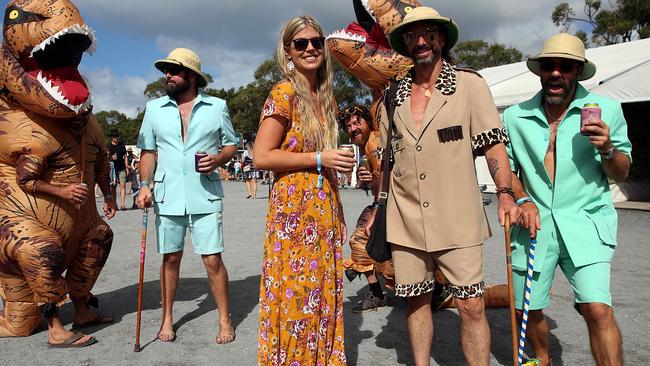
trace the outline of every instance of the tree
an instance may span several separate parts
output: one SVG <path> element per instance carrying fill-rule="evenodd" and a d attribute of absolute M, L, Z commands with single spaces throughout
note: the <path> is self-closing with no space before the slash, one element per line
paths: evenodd
<path fill-rule="evenodd" d="M 105 138 L 108 138 L 109 131 L 116 128 L 120 134 L 121 141 L 125 144 L 131 145 L 136 143 L 144 112 L 141 110 L 136 118 L 130 118 L 118 111 L 113 110 L 111 111 L 101 111 L 95 114 L 95 116 L 104 132 Z"/>
<path fill-rule="evenodd" d="M 574 22 L 582 22 L 588 24 L 592 29 L 591 41 L 597 45 L 606 45 L 630 41 L 636 37 L 644 39 L 650 37 L 650 0 L 617 0 L 612 10 L 603 9 L 600 0 L 585 0 L 583 11 L 587 18 L 576 18 L 574 9 L 566 2 L 559 4 L 552 13 L 551 18 L 555 25 L 567 33 Z"/>
<path fill-rule="evenodd" d="M 487 67 L 492 67 L 521 61 L 523 57 L 522 53 L 515 48 L 506 46 L 500 43 L 496 43 L 490 44 L 483 40 L 469 40 L 460 42 L 453 48 L 453 57 L 458 61 L 458 65 L 476 70 L 480 70 Z"/>

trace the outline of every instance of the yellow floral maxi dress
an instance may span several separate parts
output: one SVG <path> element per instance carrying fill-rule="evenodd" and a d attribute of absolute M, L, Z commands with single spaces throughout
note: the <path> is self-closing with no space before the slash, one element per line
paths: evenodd
<path fill-rule="evenodd" d="M 317 189 L 318 174 L 315 169 L 278 173 L 270 196 L 265 234 L 259 304 L 260 312 L 258 343 L 258 365 L 315 366 L 346 365 L 342 300 L 342 259 L 341 226 L 338 218 L 339 198 L 335 172 L 324 168 L 322 189 Z M 269 116 L 279 116 L 287 119 L 288 123 L 280 149 L 296 152 L 306 152 L 315 151 L 314 143 L 303 139 L 297 97 L 290 83 L 283 81 L 275 85 L 264 105 L 261 120 Z"/>

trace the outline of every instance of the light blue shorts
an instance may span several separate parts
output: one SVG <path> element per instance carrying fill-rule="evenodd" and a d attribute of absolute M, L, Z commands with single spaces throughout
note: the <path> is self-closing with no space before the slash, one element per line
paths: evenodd
<path fill-rule="evenodd" d="M 612 300 L 610 289 L 610 282 L 611 264 L 607 262 L 599 262 L 579 267 L 575 267 L 570 257 L 564 242 L 555 227 L 551 235 L 551 242 L 536 244 L 548 246 L 543 268 L 541 272 L 534 272 L 531 291 L 530 304 L 530 310 L 537 310 L 546 308 L 550 303 L 550 292 L 557 266 L 559 266 L 572 287 L 574 293 L 575 303 L 601 303 L 611 306 Z M 513 269 L 513 283 L 516 309 L 523 309 L 523 301 L 525 289 L 526 271 Z"/>
<path fill-rule="evenodd" d="M 160 215 L 156 215 L 157 243 L 157 252 L 161 254 L 173 253 L 183 251 L 184 247 L 184 240 L 186 233 L 186 229 L 189 228 L 195 253 L 201 255 L 206 255 L 219 253 L 224 250 L 223 235 L 222 212 L 217 212 L 206 214 L 190 214 L 182 216 Z"/>

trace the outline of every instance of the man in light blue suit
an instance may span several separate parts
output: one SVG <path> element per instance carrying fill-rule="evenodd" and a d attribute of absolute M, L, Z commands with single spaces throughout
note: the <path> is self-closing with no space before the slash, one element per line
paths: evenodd
<path fill-rule="evenodd" d="M 233 129 L 225 101 L 218 98 L 205 95 L 198 90 L 207 85 L 208 79 L 201 71 L 200 58 L 189 49 L 179 48 L 172 51 L 166 59 L 155 61 L 154 66 L 165 74 L 167 95 L 148 102 L 138 141 L 138 147 L 142 150 L 140 164 L 140 189 L 136 202 L 140 208 L 149 207 L 153 201 L 156 215 L 157 251 L 163 254 L 163 261 L 161 265 L 161 287 L 163 310 L 163 317 L 158 339 L 167 342 L 175 340 L 176 336 L 173 326 L 172 309 L 178 282 L 186 229 L 190 230 L 195 253 L 201 255 L 208 275 L 212 293 L 218 306 L 220 330 L 215 342 L 219 344 L 233 342 L 235 335 L 228 310 L 228 274 L 220 256 L 223 249 L 222 200 L 223 192 L 217 169 L 236 155 L 238 139 Z M 196 152 L 205 152 L 204 156 L 195 162 Z"/>

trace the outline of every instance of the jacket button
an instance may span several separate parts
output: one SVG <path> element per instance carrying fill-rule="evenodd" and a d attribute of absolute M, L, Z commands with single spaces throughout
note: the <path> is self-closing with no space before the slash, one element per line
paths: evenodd
<path fill-rule="evenodd" d="M 426 176 L 423 172 L 421 175 L 420 173 L 420 179 L 423 180 L 427 177 Z"/>
<path fill-rule="evenodd" d="M 428 206 L 429 208 L 429 203 L 425 201 L 423 204 L 423 207 L 427 208 Z"/>
<path fill-rule="evenodd" d="M 421 151 L 422 150 L 422 146 L 421 145 L 417 145 L 416 148 L 417 151 Z"/>

